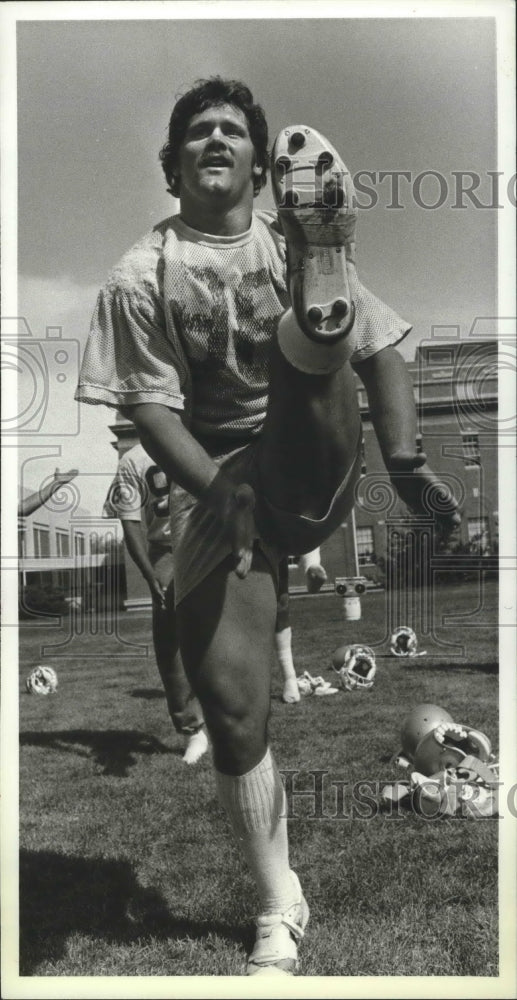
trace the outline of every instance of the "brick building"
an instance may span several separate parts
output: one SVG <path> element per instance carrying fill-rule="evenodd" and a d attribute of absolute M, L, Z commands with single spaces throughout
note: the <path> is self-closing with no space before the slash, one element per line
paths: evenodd
<path fill-rule="evenodd" d="M 498 536 L 498 489 L 497 466 L 498 423 L 497 372 L 497 341 L 493 339 L 470 339 L 445 342 L 438 339 L 422 343 L 408 368 L 413 380 L 418 414 L 418 447 L 426 453 L 431 467 L 454 488 L 455 494 L 460 497 L 463 517 L 458 539 L 466 547 L 470 542 L 473 554 L 488 556 L 496 553 Z M 322 560 L 328 572 L 330 589 L 336 576 L 364 575 L 374 584 L 381 584 L 385 578 L 383 564 L 389 544 L 389 533 L 403 525 L 407 513 L 390 486 L 370 418 L 365 390 L 357 379 L 357 391 L 363 426 L 364 448 L 363 475 L 358 487 L 355 508 L 345 523 L 322 545 Z M 127 608 L 138 606 L 149 602 L 147 587 L 130 560 L 126 556 Z M 116 438 L 114 446 L 121 455 L 136 442 L 135 428 L 130 422 L 119 416 L 116 423 L 110 426 Z M 293 591 L 305 585 L 294 555 L 291 560 L 291 584 Z"/>

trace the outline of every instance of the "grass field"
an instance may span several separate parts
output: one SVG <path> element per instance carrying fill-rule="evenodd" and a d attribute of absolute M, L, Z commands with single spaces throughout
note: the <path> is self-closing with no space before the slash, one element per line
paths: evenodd
<path fill-rule="evenodd" d="M 20 714 L 21 976 L 91 976 L 240 975 L 252 937 L 251 919 L 256 907 L 253 885 L 232 843 L 216 798 L 208 754 L 196 768 L 186 769 L 168 717 L 152 655 L 119 656 L 132 650 L 107 638 L 86 633 L 42 658 L 41 647 L 63 642 L 64 632 L 31 626 L 22 630 L 20 648 Z M 334 595 L 296 598 L 291 602 L 296 668 L 329 677 L 330 652 L 344 640 L 376 644 L 378 669 L 373 691 L 306 699 L 294 707 L 282 704 L 279 671 L 274 676 L 270 733 L 279 768 L 293 771 L 297 792 L 321 782 L 323 796 L 291 798 L 290 833 L 292 864 L 300 876 L 312 912 L 302 952 L 302 971 L 305 976 L 496 976 L 498 972 L 497 903 L 497 820 L 443 819 L 428 821 L 408 811 L 393 816 L 378 809 L 376 792 L 385 782 L 405 776 L 389 759 L 397 751 L 399 726 L 406 711 L 420 701 L 439 702 L 454 718 L 486 731 L 497 750 L 497 594 L 494 584 L 487 584 L 481 595 L 474 584 L 456 588 L 440 587 L 433 612 L 437 636 L 422 643 L 429 655 L 410 661 L 386 657 L 386 594 L 366 595 L 361 622 L 344 624 L 340 601 Z M 46 698 L 24 694 L 24 680 L 30 668 L 41 661 L 55 667 L 59 678 L 58 694 Z M 149 643 L 149 617 L 142 613 L 123 616 L 119 630 L 125 642 Z M 361 801 L 352 802 L 351 786 L 360 780 L 369 783 Z M 441 627 L 442 615 L 455 613 L 460 625 Z M 347 782 L 341 808 L 333 782 Z M 461 642 L 463 651 L 436 642 Z"/>

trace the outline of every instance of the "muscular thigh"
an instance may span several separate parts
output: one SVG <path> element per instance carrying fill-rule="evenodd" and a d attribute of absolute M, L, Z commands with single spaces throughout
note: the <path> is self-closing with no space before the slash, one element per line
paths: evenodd
<path fill-rule="evenodd" d="M 155 576 L 163 587 L 167 588 L 173 578 L 173 558 L 172 551 L 168 549 L 150 549 L 149 554 L 150 560 L 153 566 Z"/>
<path fill-rule="evenodd" d="M 276 588 L 271 567 L 260 551 L 256 550 L 251 571 L 243 581 L 236 577 L 232 558 L 225 559 L 178 604 L 177 611 L 182 658 L 191 683 L 203 705 L 207 719 L 227 716 L 240 721 L 253 716 L 261 726 L 269 713 L 270 677 L 277 604 Z"/>

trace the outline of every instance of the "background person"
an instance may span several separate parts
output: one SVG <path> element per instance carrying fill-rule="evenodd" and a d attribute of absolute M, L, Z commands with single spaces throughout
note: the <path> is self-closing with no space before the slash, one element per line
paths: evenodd
<path fill-rule="evenodd" d="M 278 604 L 277 617 L 275 629 L 275 647 L 278 660 L 281 667 L 284 684 L 283 685 L 282 700 L 286 703 L 296 703 L 300 701 L 300 693 L 297 682 L 297 678 L 292 649 L 292 629 L 290 624 L 289 607 L 289 565 L 288 558 L 284 557 L 279 563 Z M 318 593 L 327 578 L 327 574 L 321 563 L 320 548 L 318 547 L 312 551 L 300 557 L 299 564 L 305 573 L 307 590 L 311 594 Z"/>
<path fill-rule="evenodd" d="M 58 491 L 60 487 L 72 481 L 78 474 L 78 470 L 74 469 L 64 473 L 60 473 L 59 469 L 56 468 L 53 478 L 50 483 L 46 484 L 41 489 L 25 498 L 20 500 L 18 506 L 18 517 L 28 517 L 47 502 L 46 501 Z"/>
<path fill-rule="evenodd" d="M 152 600 L 152 633 L 156 661 L 165 692 L 169 714 L 176 731 L 183 736 L 185 744 L 183 759 L 186 764 L 195 764 L 208 748 L 201 708 L 186 677 L 179 648 L 174 602 L 173 559 L 169 518 L 168 484 L 165 476 L 152 460 L 141 445 L 137 444 L 121 457 L 104 508 L 104 516 L 120 518 L 128 552 L 149 586 Z"/>

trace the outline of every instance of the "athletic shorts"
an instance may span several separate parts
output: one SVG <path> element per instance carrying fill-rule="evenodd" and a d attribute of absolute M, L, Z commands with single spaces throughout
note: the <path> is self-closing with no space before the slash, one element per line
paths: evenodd
<path fill-rule="evenodd" d="M 262 494 L 257 481 L 257 442 L 250 443 L 228 454 L 213 459 L 235 484 L 247 483 L 255 489 L 256 495 L 255 517 L 257 528 L 255 543 L 270 564 L 278 588 L 278 565 L 282 555 L 307 553 L 317 547 L 337 529 L 353 506 L 356 483 L 359 478 L 362 463 L 361 446 L 362 433 L 360 427 L 354 460 L 345 478 L 331 500 L 327 513 L 320 519 L 313 519 L 276 508 Z M 171 540 L 174 553 L 174 572 L 176 603 L 177 605 L 214 570 L 232 551 L 221 523 L 208 509 L 179 487 L 173 484 L 170 496 Z"/>

